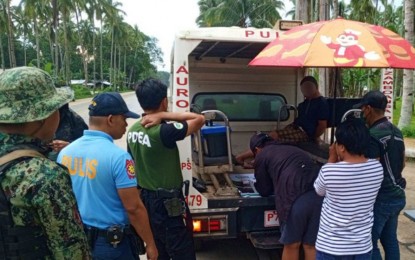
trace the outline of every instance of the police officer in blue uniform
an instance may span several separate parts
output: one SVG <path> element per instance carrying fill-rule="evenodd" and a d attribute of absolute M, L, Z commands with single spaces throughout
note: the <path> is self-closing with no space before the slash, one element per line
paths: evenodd
<path fill-rule="evenodd" d="M 113 139 L 120 139 L 125 132 L 127 125 L 126 118 L 140 118 L 137 114 L 130 111 L 119 93 L 101 93 L 94 98 L 89 107 L 89 120 L 90 130 L 85 130 L 83 136 L 70 144 L 61 151 L 58 157 L 58 161 L 67 167 L 71 175 L 73 188 L 79 207 L 81 215 L 93 253 L 94 259 L 139 259 L 135 244 L 138 239 L 133 234 L 135 230 L 145 242 L 148 259 L 157 259 L 158 254 L 150 227 L 146 209 L 140 198 L 135 175 L 134 163 L 130 155 L 113 143 Z"/>

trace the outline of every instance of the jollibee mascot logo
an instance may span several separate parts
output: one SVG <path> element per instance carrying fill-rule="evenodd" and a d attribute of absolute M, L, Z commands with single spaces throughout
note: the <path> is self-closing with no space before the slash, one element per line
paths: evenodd
<path fill-rule="evenodd" d="M 364 47 L 359 44 L 359 37 L 361 34 L 361 32 L 350 29 L 346 29 L 343 33 L 339 34 L 335 40 L 335 44 L 332 40 L 331 37 L 322 35 L 320 39 L 327 47 L 334 50 L 334 61 L 335 65 L 342 67 L 361 67 L 365 65 L 365 59 L 370 60 L 377 60 L 381 57 L 374 51 L 366 52 Z"/>

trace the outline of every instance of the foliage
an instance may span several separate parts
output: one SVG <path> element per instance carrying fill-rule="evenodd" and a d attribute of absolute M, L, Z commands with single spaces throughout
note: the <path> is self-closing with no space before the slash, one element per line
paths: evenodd
<path fill-rule="evenodd" d="M 74 91 L 75 95 L 75 99 L 80 99 L 84 98 L 91 97 L 93 96 L 90 88 L 86 87 L 82 85 L 73 85 L 72 88 Z"/>
<path fill-rule="evenodd" d="M 413 126 L 408 126 L 401 129 L 402 132 L 404 137 L 415 138 L 415 126 L 411 125 Z"/>
<path fill-rule="evenodd" d="M 395 99 L 395 101 L 393 113 L 393 123 L 396 125 L 398 125 L 399 119 L 401 115 L 401 109 L 402 101 L 399 97 Z M 414 128 L 415 126 L 415 114 L 412 115 L 411 124 Z"/>
<path fill-rule="evenodd" d="M 60 1 L 34 0 L 20 0 L 16 6 L 13 0 L 11 8 L 11 26 L 13 30 L 13 39 L 17 66 L 34 66 L 45 69 L 59 81 L 67 84 L 71 79 L 81 79 L 114 81 L 114 85 L 122 87 L 130 85 L 156 73 L 156 67 L 162 60 L 162 53 L 157 44 L 157 39 L 147 36 L 137 28 L 125 22 L 121 3 L 113 0 L 64 0 Z M 0 67 L 4 63 L 5 68 L 10 68 L 12 54 L 9 52 L 8 15 L 6 8 L 9 1 L 0 0 Z M 55 3 L 56 13 L 52 12 Z M 52 21 L 57 20 L 56 28 Z M 94 24 L 99 21 L 99 28 Z"/>
<path fill-rule="evenodd" d="M 279 11 L 285 7 L 283 1 L 277 0 L 198 0 L 200 14 L 196 20 L 197 24 L 202 27 L 232 26 L 247 27 L 273 27 L 277 20 L 282 18 Z"/>
<path fill-rule="evenodd" d="M 161 71 L 157 72 L 156 78 L 157 78 L 162 81 L 165 85 L 170 86 L 170 73 L 169 73 L 165 71 Z"/>

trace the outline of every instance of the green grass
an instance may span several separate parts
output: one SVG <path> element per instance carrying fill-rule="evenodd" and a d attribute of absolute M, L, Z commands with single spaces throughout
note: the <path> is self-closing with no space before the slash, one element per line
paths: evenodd
<path fill-rule="evenodd" d="M 410 126 L 406 127 L 402 129 L 402 134 L 403 132 L 404 137 L 408 137 L 415 138 L 415 114 L 413 114 L 412 117 Z M 398 125 L 399 120 L 401 111 L 401 105 L 402 101 L 399 99 L 397 99 L 395 104 L 396 106 L 393 112 L 393 123 L 396 125 Z"/>
<path fill-rule="evenodd" d="M 95 94 L 92 93 L 92 88 L 85 87 L 84 85 L 75 85 L 71 87 L 73 88 L 75 95 L 75 99 L 79 99 L 92 97 L 96 94 L 100 93 L 101 92 L 110 92 L 114 90 L 110 87 L 104 88 L 102 91 L 99 87 L 95 90 Z M 122 88 L 122 89 L 117 92 L 123 93 L 124 92 L 129 92 L 133 90 L 129 89 Z"/>
<path fill-rule="evenodd" d="M 79 85 L 75 85 L 71 87 L 73 88 L 75 95 L 75 99 L 80 99 L 90 97 L 92 97 L 91 90 L 85 87 L 86 86 Z"/>

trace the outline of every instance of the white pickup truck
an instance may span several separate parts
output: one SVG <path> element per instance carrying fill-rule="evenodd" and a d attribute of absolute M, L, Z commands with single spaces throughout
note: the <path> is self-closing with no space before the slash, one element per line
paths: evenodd
<path fill-rule="evenodd" d="M 252 188 L 253 170 L 244 168 L 236 164 L 233 156 L 247 149 L 250 137 L 257 131 L 270 131 L 277 128 L 282 128 L 293 121 L 295 113 L 285 104 L 295 105 L 304 100 L 298 86 L 305 72 L 301 69 L 291 68 L 251 67 L 247 64 L 271 41 L 284 32 L 273 29 L 265 29 L 228 27 L 226 28 L 201 28 L 179 32 L 176 36 L 174 44 L 171 68 L 171 110 L 176 112 L 193 110 L 204 113 L 208 123 L 199 134 L 187 138 L 178 144 L 180 152 L 181 164 L 184 179 L 192 182 L 194 177 L 207 183 L 207 190 L 197 189 L 190 185 L 190 191 L 187 198 L 194 220 L 194 238 L 199 239 L 216 239 L 237 237 L 242 234 L 247 236 L 257 248 L 268 249 L 282 247 L 278 244 L 279 232 L 278 216 L 274 204 L 274 198 L 259 197 Z"/>

